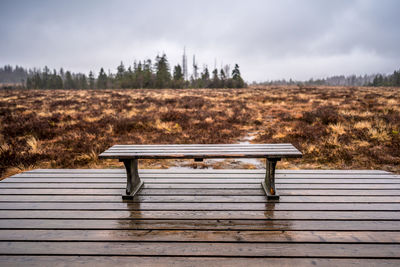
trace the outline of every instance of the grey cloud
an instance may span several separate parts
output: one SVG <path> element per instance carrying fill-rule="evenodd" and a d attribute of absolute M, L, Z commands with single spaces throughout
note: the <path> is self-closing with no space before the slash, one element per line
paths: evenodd
<path fill-rule="evenodd" d="M 215 57 L 219 63 L 239 63 L 246 80 L 263 80 L 285 78 L 305 79 L 322 75 L 385 72 L 389 72 L 399 67 L 400 52 L 397 47 L 400 40 L 400 16 L 396 15 L 400 7 L 400 2 L 395 0 L 369 1 L 286 0 L 282 1 L 152 1 L 0 1 L 0 64 L 17 64 L 29 67 L 46 65 L 57 68 L 62 66 L 77 71 L 97 70 L 102 66 L 113 71 L 120 60 L 132 65 L 133 59 L 154 58 L 157 53 L 166 52 L 172 64 L 180 63 L 183 46 L 187 47 L 190 59 L 194 52 L 200 62 L 213 67 Z"/>

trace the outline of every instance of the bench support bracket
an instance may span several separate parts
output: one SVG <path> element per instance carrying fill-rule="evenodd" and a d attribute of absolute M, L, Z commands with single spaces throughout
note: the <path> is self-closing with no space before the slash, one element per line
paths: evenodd
<path fill-rule="evenodd" d="M 276 191 L 275 186 L 275 170 L 277 162 L 281 159 L 268 159 L 267 157 L 266 162 L 266 174 L 265 179 L 262 183 L 262 186 L 267 196 L 267 199 L 275 200 L 279 200 L 279 196 Z"/>
<path fill-rule="evenodd" d="M 124 163 L 126 170 L 127 176 L 127 180 L 126 195 L 121 196 L 124 199 L 129 200 L 133 199 L 136 193 L 141 189 L 143 185 L 143 181 L 140 179 L 138 171 L 138 159 L 130 159 L 126 160 L 120 160 Z"/>

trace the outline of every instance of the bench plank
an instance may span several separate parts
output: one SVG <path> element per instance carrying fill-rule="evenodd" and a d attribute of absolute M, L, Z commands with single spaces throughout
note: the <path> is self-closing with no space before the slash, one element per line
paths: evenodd
<path fill-rule="evenodd" d="M 235 144 L 226 145 L 220 144 L 196 144 L 192 145 L 183 144 L 179 145 L 115 145 L 99 155 L 99 158 L 114 158 L 118 159 L 129 158 L 147 159 L 158 158 L 192 158 L 196 157 L 209 158 L 223 158 L 258 157 L 262 158 L 269 157 L 301 157 L 302 153 L 290 144 L 249 144 L 245 145 Z"/>

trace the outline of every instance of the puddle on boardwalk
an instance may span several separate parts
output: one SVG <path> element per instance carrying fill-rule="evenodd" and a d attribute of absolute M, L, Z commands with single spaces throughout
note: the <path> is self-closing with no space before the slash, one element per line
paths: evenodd
<path fill-rule="evenodd" d="M 204 159 L 204 161 L 196 164 L 193 160 L 179 161 L 174 162 L 174 166 L 169 167 L 168 169 L 173 170 L 181 170 L 204 169 L 260 169 L 265 168 L 265 164 L 262 160 L 254 158 L 247 158 L 227 159 L 221 158 L 223 159 Z M 258 132 L 250 132 L 237 143 L 242 145 L 251 144 L 252 140 L 256 138 Z"/>

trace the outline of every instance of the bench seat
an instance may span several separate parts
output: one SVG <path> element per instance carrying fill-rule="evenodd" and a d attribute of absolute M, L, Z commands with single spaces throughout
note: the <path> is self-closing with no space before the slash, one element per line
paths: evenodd
<path fill-rule="evenodd" d="M 275 189 L 275 169 L 277 161 L 283 158 L 297 158 L 302 157 L 302 153 L 291 144 L 185 144 L 163 145 L 115 145 L 100 154 L 98 158 L 107 159 L 118 159 L 124 163 L 127 173 L 127 184 L 126 195 L 123 196 L 124 199 L 132 199 L 143 185 L 138 174 L 138 159 L 193 159 L 196 161 L 201 161 L 205 158 L 265 158 L 267 161 L 265 181 L 261 182 L 268 199 L 280 199 Z"/>

